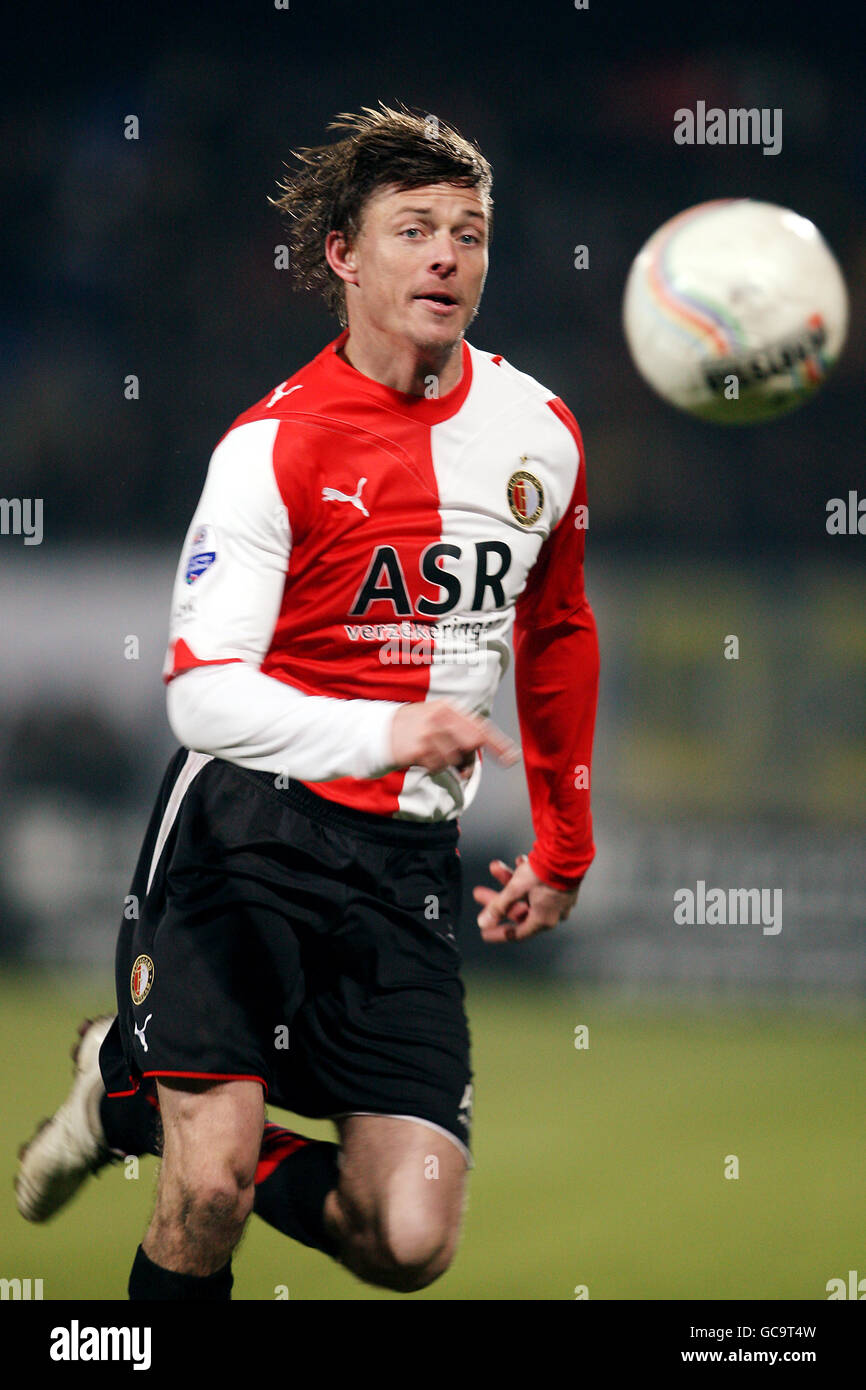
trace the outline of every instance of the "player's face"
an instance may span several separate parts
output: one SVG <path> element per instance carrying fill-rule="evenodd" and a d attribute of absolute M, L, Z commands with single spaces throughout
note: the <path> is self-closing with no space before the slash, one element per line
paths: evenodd
<path fill-rule="evenodd" d="M 487 209 L 476 191 L 449 184 L 434 184 L 408 190 L 380 189 L 365 204 L 359 233 L 352 248 L 357 276 L 347 289 L 353 318 L 362 318 L 366 326 L 431 353 L 446 351 L 458 342 L 476 314 L 488 268 Z"/>

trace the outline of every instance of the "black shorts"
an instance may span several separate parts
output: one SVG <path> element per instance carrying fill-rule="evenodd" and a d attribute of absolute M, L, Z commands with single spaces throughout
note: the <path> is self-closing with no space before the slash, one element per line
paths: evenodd
<path fill-rule="evenodd" d="M 99 1061 L 109 1095 L 130 1094 L 147 1078 L 171 1077 L 260 1080 L 271 1103 L 311 1118 L 367 1113 L 410 1117 L 444 1131 L 468 1154 L 472 1091 L 469 1036 L 456 932 L 462 894 L 457 822 L 420 823 L 381 817 L 329 802 L 295 781 L 281 788 L 276 778 L 181 748 L 169 766 L 150 822 L 126 906 L 116 954 L 117 1021 L 104 1042 Z"/>

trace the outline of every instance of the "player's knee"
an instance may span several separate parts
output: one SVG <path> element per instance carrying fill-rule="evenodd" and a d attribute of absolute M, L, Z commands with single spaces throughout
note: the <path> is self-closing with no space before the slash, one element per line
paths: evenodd
<path fill-rule="evenodd" d="M 378 1235 L 376 1246 L 376 1258 L 380 1271 L 388 1281 L 388 1286 L 400 1292 L 414 1292 L 430 1285 L 446 1271 L 452 1262 L 457 1242 L 456 1233 L 448 1224 L 431 1215 L 406 1211 L 397 1215 L 392 1215 Z"/>
<path fill-rule="evenodd" d="M 197 1150 L 186 1154 L 186 1162 L 179 1168 L 175 1156 L 164 1162 L 161 1183 L 166 1199 L 162 1208 L 178 1224 L 191 1232 L 219 1234 L 239 1233 L 251 1213 L 253 1205 L 255 1164 L 243 1152 L 232 1148 L 223 1153 Z"/>
<path fill-rule="evenodd" d="M 230 1235 L 241 1231 L 253 1208 L 254 1188 L 252 1181 L 244 1181 L 243 1176 L 228 1163 L 206 1168 L 188 1176 L 184 1183 L 180 1212 L 183 1224 L 202 1233 Z"/>
<path fill-rule="evenodd" d="M 458 1240 L 459 1222 L 451 1222 L 443 1212 L 391 1201 L 384 1204 L 359 1200 L 345 1182 L 342 1189 L 335 1195 L 335 1213 L 341 1229 L 342 1257 L 347 1266 L 367 1282 L 399 1292 L 412 1292 L 426 1287 L 445 1272 L 453 1259 Z"/>

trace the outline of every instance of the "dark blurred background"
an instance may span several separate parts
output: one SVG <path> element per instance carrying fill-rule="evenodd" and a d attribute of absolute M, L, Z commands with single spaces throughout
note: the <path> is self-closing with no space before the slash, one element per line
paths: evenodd
<path fill-rule="evenodd" d="M 4 212 L 2 271 L 2 496 L 44 499 L 43 544 L 0 536 L 3 666 L 0 682 L 0 788 L 7 811 L 0 846 L 0 950 L 12 958 L 109 962 L 126 887 L 171 739 L 160 678 L 173 568 L 214 444 L 236 416 L 335 337 L 340 325 L 273 265 L 284 230 L 267 200 L 292 147 L 323 142 L 332 115 L 383 100 L 440 116 L 477 141 L 494 166 L 495 223 L 488 288 L 469 340 L 504 356 L 563 396 L 583 425 L 589 476 L 588 588 L 601 627 L 603 678 L 594 780 L 598 854 L 573 925 L 518 951 L 480 951 L 470 912 L 463 932 L 469 957 L 491 969 L 554 970 L 642 989 L 648 984 L 861 995 L 866 975 L 863 799 L 866 776 L 865 537 L 827 535 L 826 502 L 865 485 L 863 455 L 866 133 L 859 12 L 834 5 L 619 3 L 366 4 L 295 0 L 285 9 L 262 3 L 46 7 L 17 21 L 3 87 L 0 157 Z M 652 396 L 629 362 L 619 323 L 629 262 L 656 226 L 688 205 L 731 194 L 781 203 L 815 221 L 839 259 L 851 292 L 850 342 L 836 371 L 816 401 L 774 424 L 731 430 L 691 421 Z M 525 850 L 530 832 L 523 779 L 491 769 L 463 827 L 469 883 L 486 879 L 486 860 Z M 709 884 L 784 889 L 783 931 L 675 927 L 672 893 L 703 878 Z M 783 150 L 769 157 L 757 147 L 683 147 L 673 144 L 673 111 L 696 104 L 783 109 Z M 516 731 L 510 683 L 495 713 Z M 722 659 L 726 634 L 740 635 L 740 661 Z M 589 247 L 589 269 L 574 269 L 575 245 Z M 139 139 L 123 138 L 127 116 L 138 117 Z M 139 378 L 139 399 L 124 398 L 129 375 Z"/>

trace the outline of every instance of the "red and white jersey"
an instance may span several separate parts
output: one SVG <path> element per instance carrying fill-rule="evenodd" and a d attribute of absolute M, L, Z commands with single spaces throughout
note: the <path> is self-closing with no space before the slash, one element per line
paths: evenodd
<path fill-rule="evenodd" d="M 301 780 L 322 797 L 382 815 L 434 820 L 456 817 L 472 802 L 481 773 L 480 757 L 466 780 L 451 771 L 393 770 L 389 728 L 401 703 L 443 698 L 486 718 L 509 660 L 512 625 L 521 740 L 536 839 L 529 862 L 552 887 L 571 888 L 594 856 L 588 786 L 598 675 L 596 627 L 583 588 L 586 491 L 582 440 L 574 417 L 554 394 L 498 357 L 463 343 L 461 382 L 443 397 L 406 395 L 364 376 L 338 354 L 348 330 L 235 422 L 216 447 L 176 577 L 167 668 L 169 720 L 181 743 L 237 764 Z"/>

